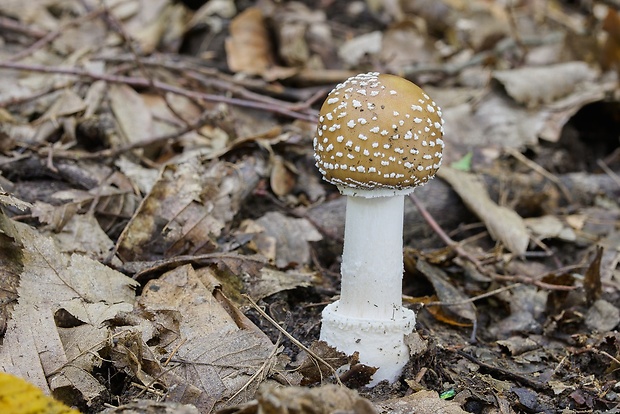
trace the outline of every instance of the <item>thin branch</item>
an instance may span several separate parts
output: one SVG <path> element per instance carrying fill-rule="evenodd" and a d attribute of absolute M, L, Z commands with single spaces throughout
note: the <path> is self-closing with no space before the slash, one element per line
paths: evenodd
<path fill-rule="evenodd" d="M 422 304 L 426 307 L 433 306 L 457 306 L 469 304 L 482 299 L 497 295 L 498 294 L 515 288 L 522 285 L 520 283 L 513 283 L 515 284 L 508 285 L 473 297 L 459 301 L 450 302 L 436 301 Z"/>
<path fill-rule="evenodd" d="M 33 38 L 39 39 L 45 37 L 48 33 L 39 29 L 24 25 L 17 21 L 9 18 L 0 16 L 0 29 L 29 36 Z"/>
<path fill-rule="evenodd" d="M 620 188 L 620 176 L 611 169 L 603 160 L 599 159 L 598 158 L 597 163 L 597 165 L 613 180 Z"/>
<path fill-rule="evenodd" d="M 135 77 L 120 76 L 107 74 L 99 74 L 75 68 L 49 67 L 41 65 L 29 64 L 24 64 L 12 62 L 0 62 L 0 69 L 6 69 L 73 76 L 105 81 L 111 83 L 126 84 L 134 87 L 143 88 L 147 88 L 152 87 L 161 91 L 173 93 L 193 99 L 202 100 L 210 102 L 223 103 L 241 107 L 251 108 L 275 113 L 292 118 L 307 121 L 312 123 L 316 123 L 318 119 L 316 114 L 307 114 L 290 110 L 281 105 L 271 105 L 263 102 L 259 102 L 188 90 L 155 80 L 151 83 L 147 79 Z"/>
<path fill-rule="evenodd" d="M 520 152 L 515 149 L 511 148 L 506 148 L 505 151 L 510 155 L 515 158 L 522 163 L 532 170 L 536 172 L 554 183 L 560 190 L 568 202 L 571 203 L 573 202 L 573 198 L 568 190 L 562 183 L 559 178 L 536 163 L 532 161 L 526 157 Z"/>
<path fill-rule="evenodd" d="M 9 58 L 9 61 L 13 61 L 13 62 L 21 60 L 31 55 L 35 52 L 53 41 L 61 35 L 68 29 L 88 21 L 96 17 L 102 13 L 102 10 L 96 10 L 67 23 L 63 25 L 58 29 L 48 33 L 44 36 L 40 38 L 29 47 L 14 55 Z"/>

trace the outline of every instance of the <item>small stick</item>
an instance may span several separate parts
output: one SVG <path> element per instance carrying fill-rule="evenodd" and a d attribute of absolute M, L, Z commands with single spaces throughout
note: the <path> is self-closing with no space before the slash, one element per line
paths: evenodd
<path fill-rule="evenodd" d="M 309 114 L 290 110 L 283 105 L 276 105 L 220 95 L 204 93 L 185 89 L 163 82 L 156 80 L 150 82 L 147 79 L 136 77 L 121 76 L 108 74 L 100 74 L 75 68 L 54 67 L 34 64 L 26 64 L 11 62 L 0 62 L 0 68 L 34 72 L 66 75 L 101 80 L 112 83 L 119 83 L 141 88 L 147 88 L 151 87 L 160 91 L 168 92 L 193 99 L 219 103 L 224 103 L 237 106 L 262 110 L 267 111 L 313 123 L 317 122 L 318 118 L 316 114 Z"/>
<path fill-rule="evenodd" d="M 515 284 L 508 285 L 473 297 L 459 301 L 452 302 L 448 302 L 436 301 L 423 304 L 425 307 L 432 306 L 456 306 L 468 304 L 488 297 L 494 296 L 502 292 L 513 289 L 521 285 L 521 283 L 513 283 Z"/>
<path fill-rule="evenodd" d="M 606 174 L 610 176 L 613 181 L 620 186 L 620 176 L 613 171 L 603 160 L 599 159 L 598 158 L 597 163 L 597 164 Z"/>
<path fill-rule="evenodd" d="M 573 200 L 571 195 L 567 188 L 563 185 L 559 178 L 539 165 L 534 162 L 530 160 L 518 151 L 512 148 L 506 148 L 505 151 L 510 155 L 531 169 L 554 183 L 560 190 L 568 202 L 572 202 Z"/>

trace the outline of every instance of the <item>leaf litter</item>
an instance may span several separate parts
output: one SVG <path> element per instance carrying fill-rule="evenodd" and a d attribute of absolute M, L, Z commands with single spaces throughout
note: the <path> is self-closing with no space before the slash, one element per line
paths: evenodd
<path fill-rule="evenodd" d="M 302 413 L 549 412 L 614 411 L 618 406 L 619 309 L 620 211 L 618 84 L 620 49 L 618 5 L 612 1 L 579 3 L 562 1 L 511 3 L 476 1 L 325 2 L 322 8 L 308 2 L 261 2 L 251 5 L 225 0 L 203 2 L 159 0 L 143 8 L 139 1 L 44 1 L 35 7 L 28 1 L 0 2 L 0 206 L 0 369 L 19 376 L 83 412 L 124 412 Z M 345 200 L 318 178 L 310 148 L 319 104 L 335 83 L 368 69 L 400 74 L 423 86 L 442 107 L 446 123 L 445 163 L 436 180 L 415 191 L 416 202 L 405 206 L 405 300 L 418 311 L 417 333 L 409 340 L 411 359 L 397 384 L 364 388 L 372 370 L 318 342 L 321 308 L 338 297 Z M 333 369 L 340 369 L 342 382 L 355 390 L 333 385 Z"/>

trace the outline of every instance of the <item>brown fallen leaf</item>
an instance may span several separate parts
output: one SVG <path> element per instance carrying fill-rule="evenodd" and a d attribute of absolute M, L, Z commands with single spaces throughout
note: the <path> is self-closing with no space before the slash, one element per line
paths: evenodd
<path fill-rule="evenodd" d="M 458 403 L 441 399 L 436 392 L 427 390 L 414 393 L 405 397 L 393 399 L 377 404 L 378 408 L 392 414 L 434 414 L 438 413 L 447 414 L 463 414 L 468 413 L 462 409 Z"/>
<path fill-rule="evenodd" d="M 543 104 L 549 104 L 571 93 L 583 83 L 594 80 L 596 73 L 586 62 L 567 62 L 543 67 L 528 67 L 494 72 L 493 77 L 504 85 L 509 95 L 518 102 L 530 108 Z"/>
<path fill-rule="evenodd" d="M 141 142 L 153 137 L 155 134 L 153 127 L 153 117 L 151 112 L 141 95 L 129 86 L 122 84 L 111 86 L 108 92 L 108 97 L 110 101 L 110 106 L 115 117 L 119 125 L 123 136 L 123 140 L 122 144 Z"/>
<path fill-rule="evenodd" d="M 310 246 L 309 242 L 322 240 L 322 236 L 307 219 L 289 217 L 279 212 L 273 211 L 266 214 L 252 223 L 250 220 L 245 223 L 246 228 L 253 228 L 257 233 L 254 237 L 255 246 L 258 252 L 275 261 L 276 266 L 279 268 L 293 267 L 309 263 L 311 257 L 310 252 Z"/>
<path fill-rule="evenodd" d="M 291 166 L 287 164 L 281 156 L 274 156 L 272 159 L 272 168 L 270 176 L 270 186 L 272 190 L 277 196 L 282 197 L 290 193 L 294 187 L 296 182 L 296 178 L 292 170 Z"/>
<path fill-rule="evenodd" d="M 424 260 L 418 259 L 416 262 L 416 268 L 420 272 L 430 281 L 434 288 L 438 299 L 446 304 L 455 303 L 466 302 L 469 298 L 465 295 L 450 282 L 447 274 L 439 268 L 431 265 Z M 476 321 L 476 308 L 472 302 L 457 305 L 435 306 L 425 308 L 438 319 L 446 323 L 457 326 L 470 326 Z"/>
<path fill-rule="evenodd" d="M 509 251 L 517 255 L 523 254 L 527 249 L 529 241 L 529 234 L 522 218 L 513 210 L 496 204 L 489 196 L 482 182 L 474 174 L 456 170 L 446 166 L 438 171 L 438 176 L 449 183 L 453 189 L 457 192 L 467 207 L 483 221 L 492 238 L 503 243 Z"/>
<path fill-rule="evenodd" d="M 602 293 L 601 270 L 601 261 L 604 250 L 602 246 L 598 246 L 596 250 L 595 256 L 585 273 L 584 284 L 584 289 L 585 291 L 587 304 L 591 305 L 595 300 L 599 299 Z"/>
<path fill-rule="evenodd" d="M 239 14 L 231 21 L 230 28 L 230 36 L 226 40 L 225 46 L 228 66 L 234 72 L 243 72 L 250 75 L 259 75 L 265 72 L 268 68 L 274 64 L 273 53 L 269 34 L 267 30 L 263 14 L 259 8 L 255 7 L 250 7 Z"/>
<path fill-rule="evenodd" d="M 300 385 L 307 385 L 321 383 L 325 378 L 329 378 L 332 374 L 334 370 L 339 368 L 349 363 L 349 359 L 346 354 L 337 350 L 323 341 L 315 341 L 310 345 L 309 349 L 324 360 L 329 363 L 332 369 L 322 364 L 318 362 L 311 356 L 307 353 L 302 357 L 301 362 L 297 368 L 298 372 L 302 374 L 303 378 Z"/>
<path fill-rule="evenodd" d="M 175 313 L 179 315 L 177 339 L 165 345 L 165 349 L 172 359 L 170 364 L 162 372 L 161 380 L 169 390 L 168 400 L 177 402 L 194 404 L 201 412 L 208 413 L 214 409 L 247 401 L 252 398 L 256 389 L 274 368 L 279 350 L 260 330 L 248 326 L 249 320 L 238 326 L 238 315 L 231 315 L 213 293 L 219 284 L 212 270 L 207 267 L 196 271 L 188 264 L 166 273 L 161 277 L 148 282 L 139 301 L 140 306 L 151 315 Z"/>
<path fill-rule="evenodd" d="M 299 287 L 307 287 L 312 285 L 314 273 L 301 270 L 292 270 L 282 271 L 266 266 L 261 269 L 259 275 L 252 275 L 248 273 L 243 273 L 242 276 L 247 294 L 257 301 L 281 291 L 293 289 Z"/>
<path fill-rule="evenodd" d="M 262 387 L 257 397 L 260 414 L 282 414 L 287 413 L 310 414 L 333 414 L 337 413 L 348 414 L 377 414 L 378 412 L 371 402 L 363 398 L 355 391 L 341 386 L 328 384 L 317 388 L 293 387 Z"/>
<path fill-rule="evenodd" d="M 232 172 L 245 169 L 243 162 L 234 168 L 224 162 L 217 161 L 203 167 L 196 159 L 191 160 L 177 165 L 171 164 L 163 168 L 157 181 L 121 235 L 118 242 L 118 252 L 126 260 L 147 260 L 160 257 L 172 257 L 185 254 L 198 254 L 212 252 L 215 248 L 217 239 L 225 227 L 234 217 L 239 208 L 241 200 L 247 195 L 254 184 L 252 175 L 246 176 Z M 248 169 L 252 166 L 252 160 L 247 160 Z"/>
<path fill-rule="evenodd" d="M 75 388 L 88 400 L 98 396 L 106 390 L 91 374 L 93 368 L 101 363 L 101 359 L 92 357 L 107 344 L 105 340 L 96 341 L 95 337 L 105 338 L 108 334 L 107 320 L 114 318 L 117 313 L 132 311 L 135 293 L 136 282 L 122 274 L 88 258 L 75 254 L 70 256 L 59 252 L 51 238 L 42 236 L 28 226 L 14 222 L 0 212 L 0 231 L 21 247 L 21 254 L 10 259 L 20 268 L 20 283 L 17 289 L 19 300 L 12 313 L 0 352 L 0 370 L 26 378 L 47 392 L 56 388 L 70 385 Z M 61 314 L 71 314 L 74 330 L 85 325 L 90 327 L 88 335 L 59 330 Z"/>

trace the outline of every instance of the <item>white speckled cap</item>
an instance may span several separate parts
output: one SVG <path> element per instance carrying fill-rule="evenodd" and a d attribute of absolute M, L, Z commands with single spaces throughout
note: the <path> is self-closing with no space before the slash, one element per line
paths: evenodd
<path fill-rule="evenodd" d="M 408 193 L 434 176 L 441 163 L 443 147 L 443 121 L 440 108 L 423 90 L 408 80 L 393 75 L 372 73 L 353 76 L 337 86 L 330 92 L 319 113 L 319 121 L 314 142 L 316 164 L 326 181 L 338 186 L 342 194 L 374 197 Z"/>

